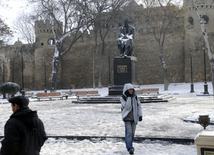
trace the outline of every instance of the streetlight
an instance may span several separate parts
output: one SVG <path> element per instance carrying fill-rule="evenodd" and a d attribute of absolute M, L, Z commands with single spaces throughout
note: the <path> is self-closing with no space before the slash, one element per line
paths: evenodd
<path fill-rule="evenodd" d="M 44 73 L 45 77 L 44 75 L 45 79 L 44 77 L 45 83 L 45 87 L 44 92 L 47 93 L 46 84 L 46 64 L 44 60 Z"/>
<path fill-rule="evenodd" d="M 204 78 L 205 82 L 204 87 L 204 93 L 202 94 L 209 94 L 208 89 L 208 87 L 206 79 L 206 59 L 205 54 L 206 56 L 205 51 L 205 47 L 203 47 L 204 53 Z"/>
<path fill-rule="evenodd" d="M 192 64 L 192 56 L 191 52 L 192 50 L 190 46 L 190 57 L 191 71 L 191 82 L 190 86 L 191 88 L 190 93 L 193 93 L 194 91 L 193 77 Z"/>
<path fill-rule="evenodd" d="M 11 67 L 10 65 L 10 69 L 12 70 L 12 81 L 14 84 L 14 60 Z"/>
<path fill-rule="evenodd" d="M 198 41 L 201 42 L 201 46 L 204 53 L 204 83 L 205 81 L 204 86 L 204 90 L 203 94 L 209 94 L 208 89 L 208 87 L 206 79 L 206 56 L 205 49 L 206 51 L 205 45 L 205 41 L 201 39 L 201 40 Z M 198 42 L 197 46 L 199 44 Z"/>

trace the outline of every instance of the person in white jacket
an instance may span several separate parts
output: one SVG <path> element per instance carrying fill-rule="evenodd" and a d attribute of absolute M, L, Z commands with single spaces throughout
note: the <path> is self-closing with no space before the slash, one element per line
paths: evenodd
<path fill-rule="evenodd" d="M 135 91 L 133 86 L 131 83 L 127 83 L 126 85 L 125 83 L 123 90 L 123 94 L 121 98 L 120 96 L 122 115 L 122 120 L 124 121 L 125 125 L 125 141 L 127 150 L 129 153 L 130 154 L 134 154 L 134 150 L 133 143 L 136 126 L 138 123 L 138 121 L 142 121 L 142 116 L 141 103 L 135 93 Z"/>

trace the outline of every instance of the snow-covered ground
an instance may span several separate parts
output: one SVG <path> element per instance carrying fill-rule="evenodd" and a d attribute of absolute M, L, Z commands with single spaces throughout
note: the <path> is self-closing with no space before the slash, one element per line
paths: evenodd
<path fill-rule="evenodd" d="M 204 90 L 204 83 L 200 82 L 201 83 L 194 83 L 194 93 L 190 93 L 190 83 L 178 83 L 170 84 L 168 92 L 163 90 L 163 84 L 147 85 L 140 86 L 143 88 L 159 88 L 160 93 L 159 97 L 170 100 L 169 102 L 153 103 L 148 103 L 142 104 L 143 121 L 138 124 L 136 132 L 136 137 L 156 137 L 179 138 L 187 138 L 194 139 L 199 132 L 204 130 L 203 127 L 195 123 L 188 123 L 183 121 L 184 119 L 197 120 L 200 115 L 208 114 L 212 122 L 214 122 L 214 99 L 212 95 L 202 95 Z M 63 100 L 39 102 L 32 100 L 29 105 L 32 110 L 37 110 L 39 117 L 43 120 L 47 134 L 50 136 L 95 136 L 118 137 L 124 137 L 124 124 L 121 119 L 120 104 L 73 104 L 71 99 L 69 100 Z M 95 153 L 99 155 L 124 155 L 128 154 L 125 148 L 124 142 L 113 139 L 101 140 L 94 141 L 86 140 L 79 141 L 79 140 L 57 139 L 49 138 L 42 148 L 41 155 L 90 155 Z M 196 155 L 197 152 L 195 144 L 189 145 L 174 144 L 158 141 L 152 142 L 147 140 L 141 143 L 134 143 L 136 155 L 148 154 L 149 155 Z M 0 120 L 0 136 L 3 136 L 4 128 L 4 124 L 12 113 L 10 104 L 0 104 L 0 111 L 1 115 Z M 108 88 L 103 88 L 98 90 L 102 97 L 108 95 Z M 211 83 L 208 81 L 208 90 L 210 94 L 213 94 Z M 214 126 L 210 125 L 205 130 L 214 130 Z M 0 99 L 0 103 L 6 103 L 6 100 Z"/>

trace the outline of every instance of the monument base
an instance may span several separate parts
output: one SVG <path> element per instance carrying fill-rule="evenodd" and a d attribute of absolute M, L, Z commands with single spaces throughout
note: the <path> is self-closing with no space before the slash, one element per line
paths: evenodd
<path fill-rule="evenodd" d="M 109 88 L 109 96 L 122 96 L 123 92 L 123 89 L 124 85 L 115 85 L 107 87 Z M 142 88 L 141 90 L 139 85 L 133 85 L 133 86 L 135 90 L 135 94 L 140 95 L 138 94 L 142 94 Z"/>
<path fill-rule="evenodd" d="M 214 132 L 212 131 L 202 131 L 195 137 L 195 141 L 194 139 L 196 146 L 197 144 L 197 155 L 214 155 Z"/>
<path fill-rule="evenodd" d="M 136 95 L 137 94 L 142 94 L 142 89 L 141 91 L 140 87 L 137 82 L 137 68 L 136 70 L 137 64 L 137 58 L 133 56 L 129 56 L 124 58 L 122 57 L 115 57 L 114 60 L 114 85 L 109 87 L 109 95 L 121 95 L 123 94 L 123 90 L 124 84 L 129 83 L 131 83 L 134 87 Z"/>

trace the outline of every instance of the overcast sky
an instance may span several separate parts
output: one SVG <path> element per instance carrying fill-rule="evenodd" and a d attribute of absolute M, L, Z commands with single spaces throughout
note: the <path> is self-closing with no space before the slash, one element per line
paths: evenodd
<path fill-rule="evenodd" d="M 20 13 L 27 10 L 28 8 L 27 1 L 25 0 L 9 0 L 3 4 L 3 7 L 1 7 L 0 16 L 4 19 L 6 23 L 10 24 L 18 15 Z"/>
<path fill-rule="evenodd" d="M 4 6 L 0 7 L 1 11 L 0 12 L 0 18 L 4 20 L 7 25 L 13 30 L 13 25 L 19 14 L 23 13 L 23 12 L 27 13 L 31 13 L 29 12 L 33 9 L 30 9 L 30 6 L 32 7 L 32 5 L 30 5 L 27 2 L 27 0 L 0 0 L 1 1 L 0 4 Z M 19 37 L 18 34 L 14 33 L 14 37 L 9 43 L 9 44 L 13 44 L 14 42 L 18 40 Z M 138 2 L 142 2 L 142 0 L 137 0 Z M 184 1 L 182 0 L 173 0 L 176 1 Z"/>
<path fill-rule="evenodd" d="M 3 5 L 0 9 L 1 9 L 0 14 L 0 18 L 3 19 L 6 24 L 13 30 L 13 24 L 16 19 L 20 13 L 26 12 L 26 13 L 30 12 L 29 5 L 27 4 L 27 0 L 9 0 L 5 2 L 3 1 L 4 3 L 1 4 Z M 9 44 L 13 43 L 18 40 L 19 36 L 18 35 L 14 33 L 14 37 L 9 43 Z"/>

